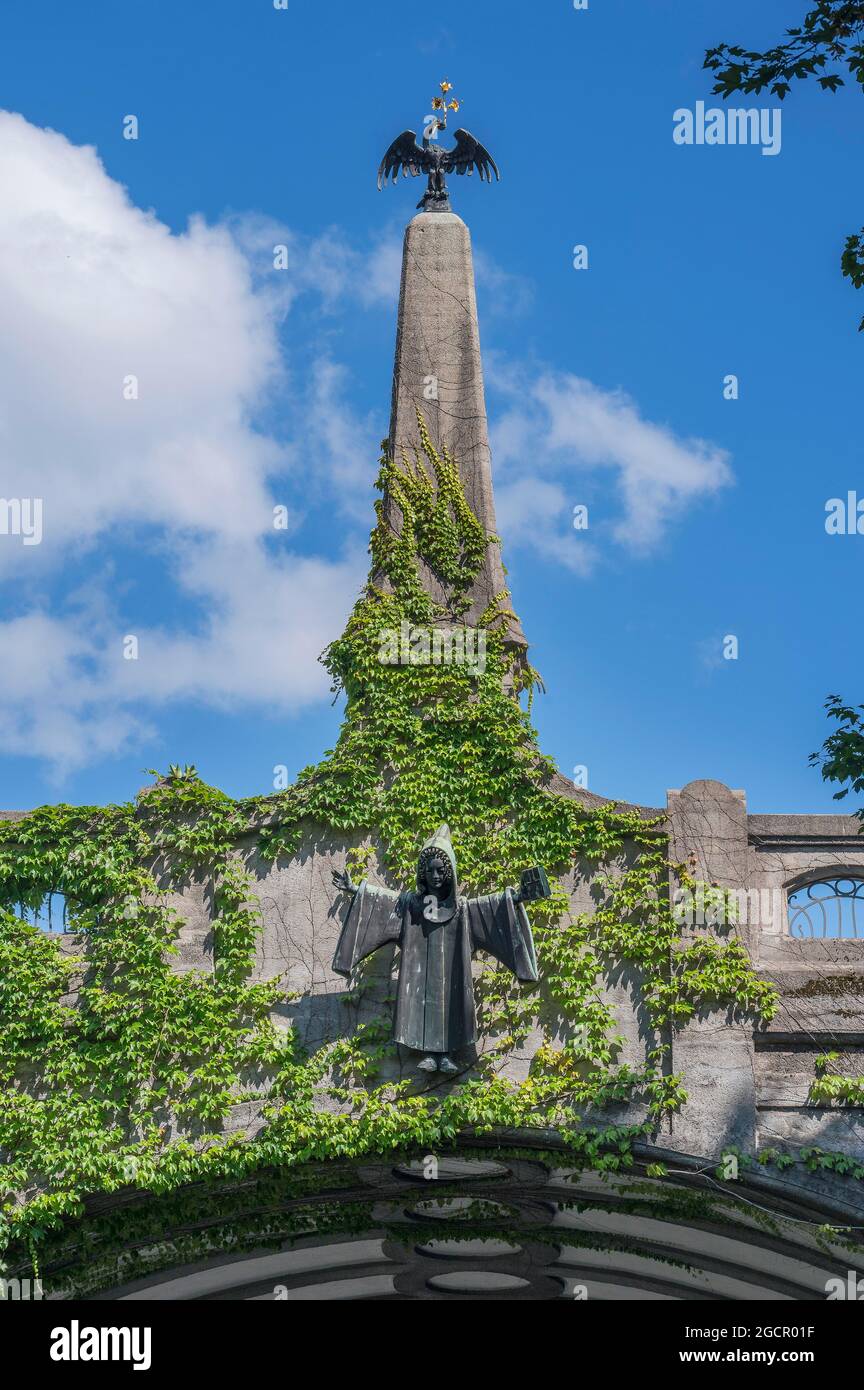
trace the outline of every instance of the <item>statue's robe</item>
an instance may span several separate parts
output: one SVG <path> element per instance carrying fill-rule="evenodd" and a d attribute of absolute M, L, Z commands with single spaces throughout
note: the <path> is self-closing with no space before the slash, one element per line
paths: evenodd
<path fill-rule="evenodd" d="M 515 900 L 511 889 L 473 899 L 458 898 L 454 914 L 445 922 L 428 921 L 423 914 L 424 895 L 417 893 L 398 893 L 363 882 L 356 891 L 341 932 L 333 963 L 336 972 L 348 978 L 358 963 L 385 944 L 400 946 L 397 998 L 393 1035 L 396 1041 L 418 1051 L 443 1054 L 470 1046 L 477 1040 L 470 959 L 475 950 L 486 951 L 522 981 L 537 981 L 537 965 L 530 925 L 523 904 Z"/>

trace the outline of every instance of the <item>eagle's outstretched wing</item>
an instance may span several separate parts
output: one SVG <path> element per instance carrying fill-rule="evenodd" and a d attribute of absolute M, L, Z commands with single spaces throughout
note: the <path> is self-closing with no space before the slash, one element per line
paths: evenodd
<path fill-rule="evenodd" d="M 461 175 L 466 173 L 471 175 L 476 166 L 481 180 L 491 181 L 493 172 L 496 179 L 501 179 L 498 168 L 489 152 L 463 127 L 454 132 L 456 147 L 451 151 L 445 152 L 444 167 L 448 173 L 452 171 Z"/>
<path fill-rule="evenodd" d="M 417 144 L 416 132 L 407 129 L 393 141 L 383 157 L 378 171 L 377 185 L 380 190 L 392 174 L 392 183 L 396 182 L 401 168 L 403 176 L 416 176 L 422 173 L 429 173 L 430 161 L 426 150 Z"/>

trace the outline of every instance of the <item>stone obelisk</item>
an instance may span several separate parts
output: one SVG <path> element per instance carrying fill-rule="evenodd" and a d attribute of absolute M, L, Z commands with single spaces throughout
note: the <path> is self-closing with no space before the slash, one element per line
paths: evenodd
<path fill-rule="evenodd" d="M 437 451 L 446 448 L 457 463 L 468 503 L 488 533 L 497 534 L 471 243 L 467 225 L 451 211 L 422 211 L 405 228 L 389 442 L 391 457 L 400 462 L 404 452 L 411 461 L 418 443 L 417 411 L 422 413 Z M 488 546 L 485 564 L 473 587 L 471 607 L 464 617 L 467 624 L 476 624 L 492 599 L 508 588 L 498 542 Z M 527 644 L 517 617 L 506 617 L 508 643 L 524 648 Z M 423 577 L 434 598 L 441 598 L 433 575 Z"/>

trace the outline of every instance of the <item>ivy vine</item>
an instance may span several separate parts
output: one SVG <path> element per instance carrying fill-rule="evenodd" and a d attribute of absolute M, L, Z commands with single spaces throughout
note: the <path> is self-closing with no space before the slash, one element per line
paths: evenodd
<path fill-rule="evenodd" d="M 775 990 L 755 975 L 743 944 L 710 931 L 682 942 L 670 905 L 670 881 L 695 888 L 684 867 L 670 864 L 662 825 L 614 805 L 591 809 L 552 790 L 554 766 L 539 750 L 529 712 L 537 674 L 507 640 L 508 594 L 497 595 L 479 621 L 486 633 L 486 665 L 381 662 L 381 633 L 407 624 L 462 625 L 488 547 L 497 545 L 468 507 L 454 459 L 435 448 L 421 415 L 414 458 L 381 458 L 370 578 L 342 634 L 321 656 L 346 707 L 337 745 L 281 794 L 235 801 L 204 783 L 193 768 L 175 766 L 130 804 L 102 807 L 46 806 L 0 828 L 0 1239 L 29 1242 L 35 1257 L 44 1234 L 83 1211 L 86 1196 L 130 1187 L 167 1194 L 188 1184 L 408 1148 L 438 1151 L 464 1134 L 534 1127 L 558 1131 L 582 1164 L 620 1166 L 686 1096 L 670 1066 L 672 1033 L 700 1009 L 733 1007 L 767 1020 L 776 1008 Z M 386 1018 L 309 1051 L 298 1034 L 272 1021 L 283 981 L 252 982 L 252 967 L 261 923 L 247 845 L 274 861 L 294 855 L 310 828 L 364 839 L 351 864 L 361 869 L 372 856 L 393 884 L 411 883 L 419 842 L 444 819 L 451 827 L 464 892 L 479 893 L 516 882 L 523 869 L 540 862 L 556 879 L 552 898 L 530 908 L 540 964 L 541 985 L 519 985 L 504 971 L 487 969 L 478 982 L 478 1015 L 486 1045 L 476 1067 L 449 1088 L 376 1078 L 382 1058 L 393 1050 Z M 640 1067 L 622 1062 L 617 1020 L 598 982 L 625 964 L 637 973 L 653 1044 Z M 180 921 L 167 895 L 194 882 L 212 900 L 214 969 L 176 970 Z M 51 891 L 65 894 L 74 939 L 49 936 L 25 919 Z M 541 1018 L 550 1021 L 526 1080 L 508 1080 L 504 1064 Z M 591 913 L 571 914 L 563 878 L 575 872 L 592 876 L 597 903 Z M 230 1129 L 231 1109 L 246 1100 L 260 1101 L 262 1126 L 253 1136 Z M 636 1100 L 644 1118 L 626 1126 L 603 1121 L 604 1109 Z M 423 582 L 424 570 L 435 576 L 445 600 L 436 604 Z"/>

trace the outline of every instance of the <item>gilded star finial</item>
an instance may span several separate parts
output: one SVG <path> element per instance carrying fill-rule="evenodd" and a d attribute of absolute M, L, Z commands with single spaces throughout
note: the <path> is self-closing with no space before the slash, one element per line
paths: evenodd
<path fill-rule="evenodd" d="M 437 117 L 435 127 L 436 134 L 429 135 L 427 132 L 433 127 L 427 126 L 424 130 L 424 138 L 437 138 L 437 130 L 442 130 L 446 128 L 447 120 L 447 111 L 459 111 L 461 103 L 456 97 L 448 99 L 448 95 L 453 89 L 453 85 L 446 79 L 439 84 L 441 95 L 434 96 L 431 103 L 433 112 L 443 113 Z"/>

